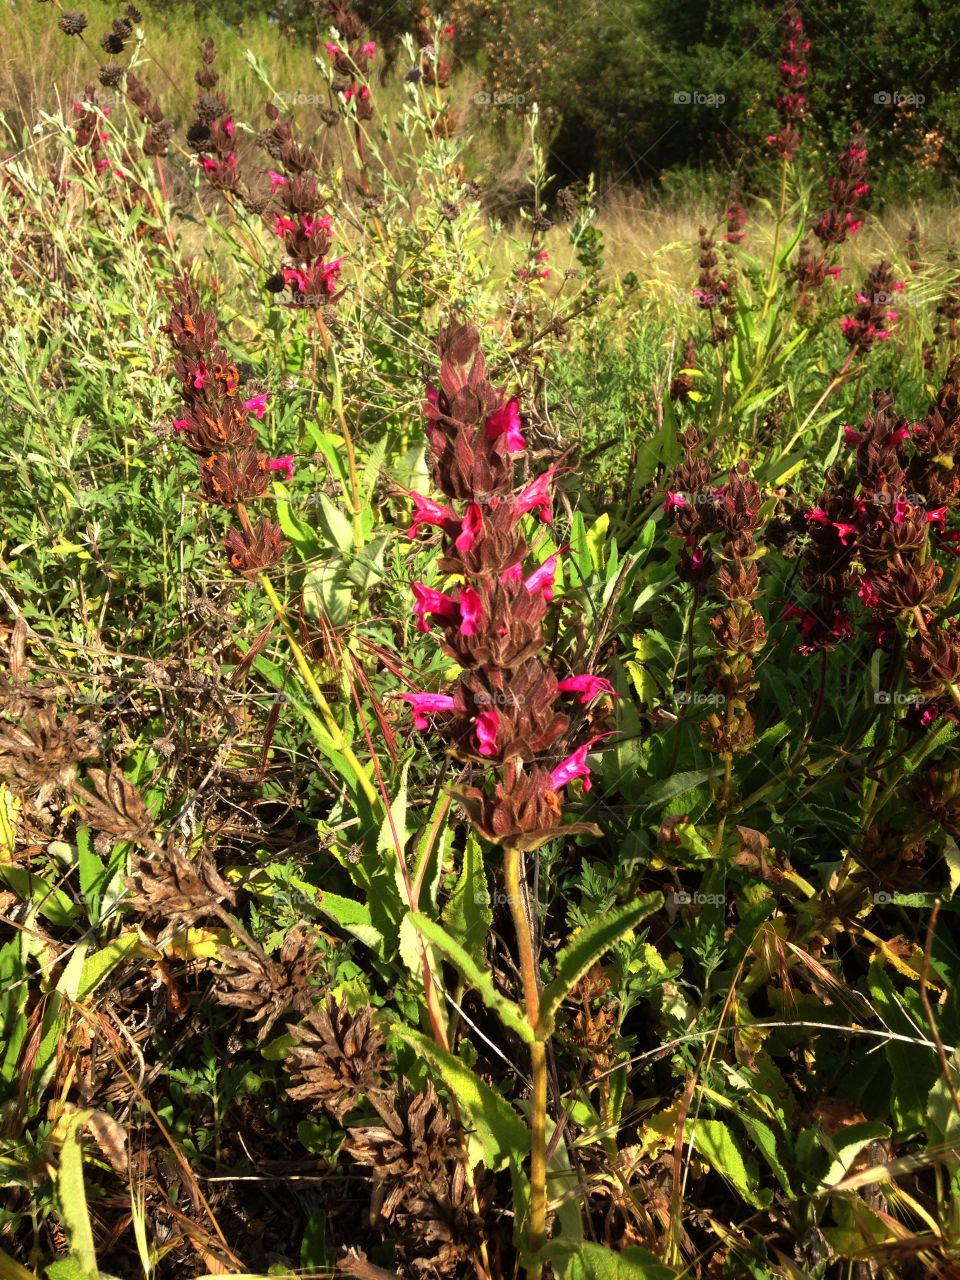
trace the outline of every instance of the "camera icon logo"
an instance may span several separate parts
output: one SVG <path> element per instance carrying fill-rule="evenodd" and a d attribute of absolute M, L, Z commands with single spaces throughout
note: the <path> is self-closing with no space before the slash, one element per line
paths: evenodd
<path fill-rule="evenodd" d="M 874 696 L 875 705 L 886 705 L 891 703 L 892 699 L 891 693 L 887 691 L 877 691 Z"/>
<path fill-rule="evenodd" d="M 491 95 L 487 92 L 481 91 L 474 94 L 474 103 L 477 105 L 489 105 L 491 102 Z"/>
<path fill-rule="evenodd" d="M 674 905 L 680 906 L 683 905 L 690 905 L 692 902 L 692 897 L 690 893 L 683 891 L 679 891 L 674 893 L 673 897 Z"/>
<path fill-rule="evenodd" d="M 892 895 L 884 891 L 879 891 L 873 895 L 873 901 L 875 905 L 888 905 L 892 900 Z"/>
<path fill-rule="evenodd" d="M 689 105 L 691 102 L 691 93 L 684 91 L 679 91 L 674 93 L 673 98 L 674 104 L 682 104 Z"/>
<path fill-rule="evenodd" d="M 881 91 L 874 94 L 873 99 L 874 103 L 878 105 L 890 105 L 892 101 L 892 97 L 889 92 Z"/>

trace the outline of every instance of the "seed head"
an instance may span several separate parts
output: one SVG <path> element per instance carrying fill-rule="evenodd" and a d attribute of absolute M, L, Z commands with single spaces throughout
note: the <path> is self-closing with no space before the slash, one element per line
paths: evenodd
<path fill-rule="evenodd" d="M 70 36 L 79 35 L 84 31 L 88 24 L 86 16 L 77 10 L 64 10 L 58 22 L 58 26 L 61 31 Z"/>

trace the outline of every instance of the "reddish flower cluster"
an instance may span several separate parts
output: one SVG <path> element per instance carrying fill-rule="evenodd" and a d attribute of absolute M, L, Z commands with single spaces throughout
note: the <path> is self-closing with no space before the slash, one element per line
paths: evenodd
<path fill-rule="evenodd" d="M 267 285 L 274 293 L 288 288 L 293 296 L 287 305 L 317 308 L 334 303 L 343 295 L 337 288 L 343 258 L 329 259 L 332 221 L 330 216 L 321 216 L 325 206 L 316 174 L 318 159 L 313 151 L 294 142 L 289 124 L 279 119 L 279 110 L 269 104 L 266 109 L 273 126 L 260 137 L 260 144 L 284 171 L 265 170 L 271 185 L 270 194 L 256 205 L 276 234 L 282 241 L 287 254 L 283 268 Z"/>
<path fill-rule="evenodd" d="M 101 128 L 101 119 L 95 107 L 97 98 L 96 86 L 86 85 L 81 101 L 73 103 L 73 113 L 78 116 L 74 126 L 74 133 L 77 146 L 82 149 L 89 149 L 95 171 L 99 176 L 106 169 L 110 168 L 111 161 L 101 153 L 101 143 L 109 139 L 109 133 Z M 108 117 L 110 110 L 110 105 L 105 105 L 99 108 L 103 117 Z"/>
<path fill-rule="evenodd" d="M 860 229 L 863 221 L 854 217 L 855 205 L 866 193 L 868 188 L 864 178 L 867 153 L 860 125 L 855 123 L 849 142 L 839 158 L 840 177 L 830 177 L 828 182 L 830 209 L 822 215 L 813 230 L 823 246 L 817 255 L 812 251 L 806 239 L 801 246 L 793 273 L 798 282 L 800 307 L 809 317 L 812 313 L 814 297 L 822 288 L 827 276 L 839 278 L 840 266 L 829 265 L 828 248 L 832 251 Z"/>
<path fill-rule="evenodd" d="M 903 290 L 905 282 L 894 282 L 892 264 L 884 259 L 869 272 L 863 287 L 863 292 L 857 295 L 858 306 L 853 316 L 843 317 L 840 322 L 843 334 L 851 348 L 868 351 L 876 341 L 885 341 L 890 337 L 889 326 L 898 316 L 898 312 L 888 309 L 896 294 Z"/>
<path fill-rule="evenodd" d="M 355 98 L 358 119 L 369 120 L 374 115 L 369 86 L 359 83 L 360 79 L 366 80 L 369 67 L 374 58 L 376 47 L 375 42 L 360 43 L 364 33 L 363 23 L 355 13 L 337 0 L 324 0 L 335 29 L 342 39 L 347 42 L 347 48 L 327 42 L 325 48 L 338 78 L 334 83 L 334 91 L 339 93 L 345 104 Z"/>
<path fill-rule="evenodd" d="M 685 346 L 683 361 L 683 371 L 678 373 L 672 378 L 669 388 L 669 395 L 672 400 L 678 400 L 682 403 L 687 403 L 689 395 L 693 388 L 694 379 L 691 371 L 695 370 L 697 366 L 697 356 L 695 343 L 692 336 L 688 336 Z"/>
<path fill-rule="evenodd" d="M 809 49 L 809 42 L 804 35 L 803 25 L 796 5 L 787 2 L 782 17 L 784 39 L 781 62 L 778 70 L 781 88 L 776 102 L 781 121 L 779 134 L 768 136 L 767 141 L 786 161 L 792 159 L 799 145 L 800 136 L 799 129 L 807 114 L 804 91 L 808 72 L 805 57 Z"/>
<path fill-rule="evenodd" d="M 743 230 L 746 220 L 745 214 L 742 207 L 728 209 L 725 216 L 728 223 L 728 228 L 723 238 L 730 244 L 738 245 L 744 241 L 746 234 Z"/>
<path fill-rule="evenodd" d="M 439 52 L 435 44 L 433 34 L 433 15 L 428 5 L 424 5 L 420 10 L 418 22 L 415 29 L 415 36 L 418 46 L 423 52 L 424 63 L 422 72 L 423 82 L 428 86 L 445 87 L 449 82 L 452 72 L 451 62 Z M 448 24 L 444 29 L 444 36 L 452 40 L 454 33 L 454 27 Z"/>
<path fill-rule="evenodd" d="M 752 604 L 760 589 L 757 561 L 761 553 L 754 536 L 761 524 L 762 492 L 749 475 L 749 462 L 739 462 L 713 504 L 714 518 L 722 530 L 722 562 L 716 577 L 716 586 L 727 604 L 709 620 L 715 657 L 705 675 L 724 700 L 722 708 L 710 714 L 700 725 L 706 747 L 723 758 L 746 752 L 754 739 L 754 719 L 747 706 L 754 693 L 754 657 L 766 643 L 765 621 Z"/>
<path fill-rule="evenodd" d="M 227 192 L 238 192 L 242 184 L 241 176 L 237 168 L 233 142 L 234 128 L 223 92 L 213 93 L 220 75 L 211 67 L 215 57 L 214 41 L 209 36 L 201 47 L 202 68 L 194 74 L 199 91 L 196 103 L 196 119 L 186 134 L 188 144 L 195 153 L 210 185 L 216 189 Z"/>
<path fill-rule="evenodd" d="M 672 513 L 677 527 L 675 533 L 685 541 L 678 561 L 677 574 L 681 581 L 702 585 L 710 578 L 714 569 L 712 553 L 703 539 L 724 526 L 718 505 L 724 489 L 712 487 L 712 468 L 710 464 L 714 446 L 704 447 L 704 436 L 690 424 L 680 436 L 686 458 L 674 473 L 675 490 L 668 490 L 664 510 L 668 515 Z"/>
<path fill-rule="evenodd" d="M 731 270 L 729 262 L 726 272 L 719 271 L 719 260 L 714 250 L 714 241 L 705 227 L 699 227 L 700 256 L 699 261 L 701 272 L 693 295 L 701 309 L 708 311 L 711 324 L 711 334 L 707 341 L 713 345 L 722 344 L 732 336 L 732 331 L 723 321 L 735 313 L 736 307 L 734 296 L 737 280 L 736 273 Z"/>
<path fill-rule="evenodd" d="M 244 505 L 263 497 L 271 483 L 271 472 L 280 471 L 291 477 L 293 457 L 271 459 L 256 447 L 257 435 L 249 416 L 263 417 L 266 394 L 244 401 L 239 394 L 239 374 L 235 364 L 219 342 L 215 313 L 203 310 L 196 292 L 186 279 L 178 281 L 179 302 L 174 306 L 170 324 L 164 327 L 178 353 L 173 364 L 186 407 L 185 416 L 175 423 L 175 431 L 199 460 L 202 499 L 228 508 L 237 506 L 242 530 L 232 529 L 224 542 L 234 570 L 248 576 L 278 562 L 286 546 L 280 528 L 263 515 L 255 529 L 251 526 Z"/>
<path fill-rule="evenodd" d="M 420 631 L 442 630 L 442 649 L 462 671 L 450 693 L 407 693 L 419 729 L 427 726 L 427 715 L 443 714 L 439 728 L 454 753 L 463 760 L 499 766 L 492 791 L 472 786 L 460 796 L 473 822 L 486 838 L 529 850 L 560 833 L 561 789 L 578 775 L 591 787 L 586 757 L 594 736 L 560 761 L 556 749 L 571 729 L 571 717 L 560 699 L 573 697 L 584 706 L 613 689 L 606 679 L 588 674 L 558 677 L 541 656 L 544 646 L 543 624 L 552 600 L 559 553 L 530 566 L 531 547 L 523 527 L 532 516 L 538 524 L 551 522 L 555 466 L 515 492 L 515 456 L 526 449 L 518 402 L 495 390 L 487 378 L 477 330 L 467 324 L 451 323 L 439 337 L 440 368 L 439 387 L 429 387 L 424 407 L 430 472 L 448 502 L 441 504 L 412 493 L 415 509 L 411 537 L 425 524 L 440 529 L 443 551 L 438 568 L 459 582 L 447 592 L 414 582 L 414 611 Z M 561 828 L 568 832 L 584 829 L 575 825 Z"/>
<path fill-rule="evenodd" d="M 863 220 L 855 217 L 856 205 L 867 194 L 868 186 L 865 180 L 867 151 L 861 126 L 857 122 L 853 128 L 850 139 L 839 159 L 840 176 L 831 176 L 828 183 L 830 209 L 821 217 L 813 232 L 823 245 L 840 245 L 860 229 Z"/>
<path fill-rule="evenodd" d="M 959 554 L 960 529 L 947 530 L 946 521 L 960 506 L 960 360 L 953 364 L 925 420 L 912 428 L 896 411 L 889 393 L 875 392 L 861 432 L 847 428 L 847 442 L 855 448 L 855 467 L 848 479 L 840 467 L 831 468 L 819 505 L 807 514 L 810 538 L 803 554 L 802 584 L 818 601 L 804 610 L 791 606 L 786 614 L 800 618 L 802 654 L 830 648 L 855 634 L 845 603 L 855 590 L 870 616 L 864 628 L 886 646 L 899 630 L 914 631 L 906 649 L 906 666 L 913 684 L 927 701 L 909 711 L 906 722 L 919 729 L 941 714 L 960 719 L 960 696 L 954 687 L 960 679 L 960 630 L 955 619 L 939 623 L 935 613 L 944 603 L 941 591 L 942 572 L 935 553 Z"/>
<path fill-rule="evenodd" d="M 908 252 L 908 263 L 911 273 L 917 273 L 923 266 L 923 253 L 926 248 L 920 237 L 920 233 L 914 223 L 909 229 L 904 242 Z"/>

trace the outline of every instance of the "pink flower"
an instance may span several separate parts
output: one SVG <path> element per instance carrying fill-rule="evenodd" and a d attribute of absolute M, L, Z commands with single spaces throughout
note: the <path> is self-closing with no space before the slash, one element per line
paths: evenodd
<path fill-rule="evenodd" d="M 266 403 L 269 393 L 263 393 L 245 401 L 244 408 L 251 410 L 257 419 L 262 419 L 264 415 Z"/>
<path fill-rule="evenodd" d="M 370 42 L 361 46 L 361 52 L 367 55 L 372 61 L 375 55 L 376 42 Z"/>
<path fill-rule="evenodd" d="M 444 29 L 445 34 L 452 39 L 454 36 L 454 32 L 455 28 L 452 24 L 448 24 Z"/>
<path fill-rule="evenodd" d="M 859 444 L 863 439 L 863 435 L 849 426 L 844 426 L 845 442 L 849 444 Z"/>
<path fill-rule="evenodd" d="M 841 267 L 831 267 L 826 269 L 826 274 L 830 275 L 836 280 L 838 280 L 842 269 Z"/>
<path fill-rule="evenodd" d="M 327 51 L 330 58 L 332 60 L 336 58 L 340 51 L 338 46 L 331 43 L 325 42 L 324 46 Z"/>
<path fill-rule="evenodd" d="M 456 514 L 452 508 L 437 503 L 413 491 L 411 495 L 415 505 L 415 511 L 412 524 L 409 530 L 409 537 L 416 538 L 420 526 L 428 524 L 443 527 L 446 523 L 456 520 Z"/>
<path fill-rule="evenodd" d="M 454 698 L 448 695 L 424 693 L 401 694 L 403 699 L 409 702 L 414 713 L 414 725 L 419 731 L 428 728 L 427 712 L 449 711 L 454 709 Z"/>
<path fill-rule="evenodd" d="M 668 490 L 667 493 L 667 498 L 664 504 L 664 510 L 668 515 L 674 507 L 682 507 L 687 505 L 685 495 L 674 493 Z"/>
<path fill-rule="evenodd" d="M 586 674 L 566 678 L 558 682 L 558 689 L 563 692 L 577 692 L 581 694 L 579 701 L 582 705 L 586 705 L 594 699 L 602 694 L 616 695 L 611 683 L 604 678 Z"/>
<path fill-rule="evenodd" d="M 487 419 L 486 424 L 487 439 L 493 441 L 506 434 L 507 453 L 516 453 L 525 449 L 525 441 L 521 431 L 521 425 L 518 401 L 514 397 Z"/>
<path fill-rule="evenodd" d="M 554 585 L 558 562 L 558 554 L 553 554 L 536 570 L 525 581 L 526 588 L 532 596 L 538 591 L 542 591 L 544 601 L 548 603 L 553 599 L 554 591 Z"/>
<path fill-rule="evenodd" d="M 865 607 L 869 608 L 873 608 L 879 600 L 879 598 L 869 578 L 864 576 L 858 589 L 858 594 Z"/>
<path fill-rule="evenodd" d="M 228 136 L 233 137 L 234 133 L 234 129 L 231 117 L 227 117 L 222 123 L 222 126 L 225 132 Z"/>
<path fill-rule="evenodd" d="M 563 762 L 551 771 L 551 784 L 555 791 L 577 777 L 582 777 L 584 781 L 584 791 L 589 791 L 591 787 L 589 769 L 586 763 L 586 757 L 590 747 L 599 739 L 593 738 L 579 748 Z"/>
<path fill-rule="evenodd" d="M 852 317 L 843 317 L 840 322 L 840 325 L 844 336 L 848 336 L 857 329 L 857 321 Z"/>
<path fill-rule="evenodd" d="M 855 537 L 858 531 L 856 526 L 845 522 L 834 522 L 834 526 L 838 531 L 842 544 L 847 547 L 849 538 Z"/>
<path fill-rule="evenodd" d="M 501 582 L 517 582 L 521 580 L 523 575 L 521 562 L 518 562 L 510 567 L 501 574 Z"/>
<path fill-rule="evenodd" d="M 296 284 L 298 288 L 302 293 L 306 288 L 306 278 L 303 272 L 298 269 L 286 268 L 282 273 L 287 284 L 290 285 Z"/>
<path fill-rule="evenodd" d="M 535 254 L 538 261 L 545 261 L 549 259 L 549 252 L 544 249 Z"/>
<path fill-rule="evenodd" d="M 323 284 L 330 293 L 334 292 L 335 281 L 340 278 L 342 257 L 328 263 L 323 267 L 322 274 Z"/>
<path fill-rule="evenodd" d="M 194 389 L 203 390 L 207 370 L 204 362 L 202 360 L 198 363 L 193 382 Z"/>
<path fill-rule="evenodd" d="M 434 614 L 444 617 L 455 617 L 458 612 L 457 605 L 452 598 L 444 593 L 433 590 L 420 583 L 412 583 L 412 589 L 415 597 L 414 614 L 417 619 L 417 629 L 426 634 L 430 630 L 429 615 Z"/>
<path fill-rule="evenodd" d="M 271 181 L 271 196 L 274 195 L 278 187 L 285 185 L 287 178 L 283 175 L 271 170 L 266 170 Z"/>
<path fill-rule="evenodd" d="M 912 429 L 909 425 L 905 425 L 895 430 L 892 434 L 891 439 L 894 444 L 899 444 L 910 436 Z"/>
<path fill-rule="evenodd" d="M 455 545 L 460 552 L 465 554 L 471 550 L 475 540 L 482 528 L 482 512 L 480 506 L 475 502 L 470 502 L 462 522 L 461 532 L 457 538 Z"/>
<path fill-rule="evenodd" d="M 189 430 L 190 422 L 185 419 L 174 421 L 174 431 L 178 434 Z"/>
<path fill-rule="evenodd" d="M 546 523 L 551 522 L 552 516 L 550 507 L 551 497 L 551 488 L 556 467 L 552 465 L 517 496 L 516 503 L 519 515 L 523 515 L 539 507 L 539 518 Z"/>
<path fill-rule="evenodd" d="M 428 382 L 426 384 L 426 396 L 429 402 L 437 406 L 439 393 L 438 389 L 432 383 Z"/>
<path fill-rule="evenodd" d="M 216 170 L 217 166 L 216 162 L 211 157 L 201 157 L 201 163 L 206 173 L 211 173 Z"/>
<path fill-rule="evenodd" d="M 482 608 L 480 598 L 475 589 L 467 585 L 461 589 L 459 600 L 459 607 L 462 620 L 460 628 L 462 634 L 467 636 L 475 634 L 482 615 Z"/>
<path fill-rule="evenodd" d="M 939 712 L 937 708 L 933 707 L 924 711 L 921 717 L 921 726 L 926 729 L 932 721 L 938 716 Z"/>
<path fill-rule="evenodd" d="M 815 508 L 806 514 L 806 519 L 812 521 L 819 523 L 829 523 L 829 519 L 825 512 L 818 508 Z"/>
<path fill-rule="evenodd" d="M 947 509 L 945 506 L 927 512 L 924 520 L 928 523 L 934 523 L 938 525 L 940 532 L 945 530 L 944 519 Z"/>
<path fill-rule="evenodd" d="M 286 473 L 284 478 L 288 481 L 292 480 L 293 470 L 293 454 L 283 457 L 269 460 L 268 466 L 271 471 L 283 471 Z"/>
<path fill-rule="evenodd" d="M 493 709 L 482 711 L 478 716 L 476 722 L 476 731 L 480 754 L 488 756 L 496 754 L 496 746 L 495 742 L 499 721 L 498 713 Z"/>
<path fill-rule="evenodd" d="M 282 239 L 288 231 L 297 231 L 296 223 L 289 219 L 280 215 L 275 215 L 274 228 L 275 234 Z"/>

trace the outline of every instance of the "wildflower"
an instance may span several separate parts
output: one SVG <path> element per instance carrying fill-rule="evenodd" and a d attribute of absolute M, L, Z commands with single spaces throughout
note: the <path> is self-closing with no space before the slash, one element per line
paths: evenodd
<path fill-rule="evenodd" d="M 558 556 L 554 553 L 538 569 L 527 578 L 524 585 L 531 595 L 541 592 L 545 602 L 552 601 L 554 593 L 554 585 L 558 562 Z"/>
<path fill-rule="evenodd" d="M 585 705 L 604 694 L 615 696 L 615 692 L 611 683 L 606 678 L 590 675 L 583 675 L 564 678 L 558 682 L 558 689 L 563 692 L 576 692 L 581 694 L 580 703 Z"/>
<path fill-rule="evenodd" d="M 449 695 L 424 693 L 400 695 L 404 700 L 410 703 L 414 713 L 414 724 L 417 729 L 424 730 L 428 728 L 429 723 L 426 717 L 426 712 L 449 711 L 454 710 L 455 702 L 454 698 Z"/>
<path fill-rule="evenodd" d="M 680 507 L 688 505 L 684 494 L 677 494 L 667 490 L 667 498 L 664 504 L 664 510 L 668 515 L 674 507 Z"/>
<path fill-rule="evenodd" d="M 476 733 L 479 744 L 479 751 L 481 755 L 489 756 L 496 754 L 496 738 L 499 725 L 499 716 L 495 710 L 485 710 L 476 719 Z"/>
<path fill-rule="evenodd" d="M 269 470 L 274 471 L 282 471 L 286 473 L 284 477 L 288 482 L 292 480 L 293 470 L 293 455 L 289 455 L 281 458 L 270 459 L 268 463 Z"/>
<path fill-rule="evenodd" d="M 456 602 L 445 593 L 428 588 L 420 583 L 413 583 L 412 588 L 415 599 L 414 614 L 417 619 L 417 629 L 426 634 L 430 630 L 429 616 L 456 617 L 459 612 Z"/>
<path fill-rule="evenodd" d="M 549 523 L 552 519 L 550 500 L 551 489 L 553 478 L 556 468 L 552 465 L 549 469 L 529 485 L 519 494 L 516 500 L 516 507 L 519 514 L 525 514 L 539 507 L 539 519 L 545 523 Z"/>
<path fill-rule="evenodd" d="M 580 747 L 559 765 L 551 771 L 551 783 L 554 790 L 558 790 L 579 776 L 584 779 L 583 786 L 585 792 L 591 790 L 590 770 L 586 763 L 586 757 L 592 745 L 598 739 L 592 739 Z"/>
<path fill-rule="evenodd" d="M 500 409 L 487 418 L 486 425 L 487 438 L 492 441 L 506 435 L 506 448 L 508 453 L 515 453 L 525 450 L 525 441 L 522 434 L 518 400 L 512 398 Z"/>
<path fill-rule="evenodd" d="M 283 186 L 287 180 L 285 176 L 274 171 L 268 169 L 267 172 L 271 182 L 271 197 L 275 194 L 278 188 Z"/>

